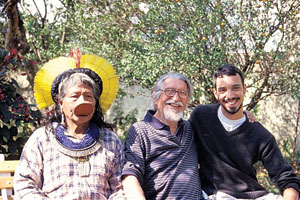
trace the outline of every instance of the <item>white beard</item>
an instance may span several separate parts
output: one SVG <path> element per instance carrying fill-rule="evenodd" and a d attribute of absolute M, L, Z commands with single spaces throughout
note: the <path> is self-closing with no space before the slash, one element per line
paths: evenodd
<path fill-rule="evenodd" d="M 164 108 L 164 116 L 166 120 L 174 121 L 178 122 L 183 116 L 183 112 L 182 111 L 178 112 L 174 111 L 170 109 L 170 110 L 166 108 Z"/>

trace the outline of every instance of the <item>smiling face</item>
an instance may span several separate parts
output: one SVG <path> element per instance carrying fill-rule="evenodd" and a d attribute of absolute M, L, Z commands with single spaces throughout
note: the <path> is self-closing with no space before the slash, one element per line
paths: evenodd
<path fill-rule="evenodd" d="M 183 90 L 187 95 L 187 84 L 182 80 L 174 78 L 166 78 L 164 82 L 162 90 L 169 89 L 175 89 L 176 91 L 174 95 L 175 96 L 167 96 L 165 92 L 161 90 L 161 93 L 158 99 L 156 99 L 154 103 L 155 103 L 157 110 L 155 114 L 156 117 L 160 120 L 164 122 L 167 120 L 172 121 L 179 121 L 182 117 L 188 101 L 188 96 L 184 98 L 180 97 L 178 92 L 182 92 Z"/>
<path fill-rule="evenodd" d="M 228 118 L 234 120 L 239 119 L 243 117 L 243 110 L 242 106 L 243 106 L 244 97 L 246 90 L 246 86 L 242 84 L 241 76 L 238 74 L 234 75 L 225 75 L 216 78 L 216 87 L 214 91 L 215 96 L 221 105 L 223 114 Z"/>
<path fill-rule="evenodd" d="M 93 89 L 90 87 L 86 85 L 82 84 L 78 84 L 71 86 L 73 87 L 66 88 L 66 92 L 64 97 L 60 103 L 61 107 L 66 119 L 66 123 L 68 127 L 72 124 L 77 125 L 75 126 L 85 125 L 89 124 L 89 123 L 92 118 L 95 111 L 96 100 L 94 96 Z"/>

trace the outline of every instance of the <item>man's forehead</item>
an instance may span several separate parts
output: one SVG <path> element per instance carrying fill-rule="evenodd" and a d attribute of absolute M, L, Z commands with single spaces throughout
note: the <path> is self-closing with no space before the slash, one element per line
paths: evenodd
<path fill-rule="evenodd" d="M 236 80 L 240 80 L 241 81 L 242 80 L 239 74 L 234 74 L 236 75 L 222 75 L 217 77 L 216 80 L 226 80 L 224 79 L 228 80 L 231 79 Z"/>
<path fill-rule="evenodd" d="M 237 74 L 235 75 L 223 75 L 219 77 L 217 77 L 216 82 L 217 88 L 219 85 L 220 84 L 224 85 L 222 84 L 238 85 L 242 85 L 242 81 L 240 76 Z"/>
<path fill-rule="evenodd" d="M 181 83 L 185 85 L 186 87 L 187 85 L 187 83 L 185 81 L 178 78 L 170 78 L 172 77 L 165 79 L 163 83 L 164 83 L 164 86 L 169 85 L 174 85 L 175 86 L 179 84 L 177 83 Z"/>

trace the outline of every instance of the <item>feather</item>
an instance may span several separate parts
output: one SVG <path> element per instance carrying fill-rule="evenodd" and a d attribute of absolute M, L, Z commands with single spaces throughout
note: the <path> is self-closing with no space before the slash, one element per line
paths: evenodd
<path fill-rule="evenodd" d="M 76 62 L 74 58 L 68 57 L 60 57 L 49 61 L 38 71 L 35 77 L 34 82 L 34 95 L 39 109 L 42 109 L 46 107 L 50 106 L 54 103 L 53 99 L 51 95 L 51 90 L 52 84 L 55 78 L 61 73 L 65 71 L 76 67 Z M 93 70 L 101 78 L 103 86 L 103 90 L 99 102 L 103 112 L 107 111 L 115 99 L 117 95 L 118 89 L 118 78 L 112 65 L 103 58 L 95 55 L 86 54 L 88 55 L 82 55 L 80 61 L 80 68 L 87 68 Z"/>
<path fill-rule="evenodd" d="M 100 105 L 104 113 L 105 112 L 109 109 L 109 108 L 115 99 L 118 91 L 118 78 L 112 65 L 103 58 L 96 55 L 86 54 L 81 57 L 81 67 L 86 68 L 88 68 L 92 70 L 96 73 L 98 74 L 102 81 L 103 86 L 103 90 L 99 101 L 100 101 Z"/>
<path fill-rule="evenodd" d="M 74 59 L 72 58 L 63 57 L 59 57 L 52 60 L 46 63 L 37 73 L 34 80 L 34 94 L 37 105 L 39 109 L 42 109 L 51 105 L 55 103 L 54 102 L 51 95 L 51 90 L 52 82 L 54 81 L 55 77 L 61 73 L 66 70 L 71 69 L 76 67 L 76 63 Z"/>

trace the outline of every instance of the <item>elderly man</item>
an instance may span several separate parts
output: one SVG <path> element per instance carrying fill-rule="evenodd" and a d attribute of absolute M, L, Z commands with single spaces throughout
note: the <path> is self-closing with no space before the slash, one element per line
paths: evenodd
<path fill-rule="evenodd" d="M 108 72 L 114 72 L 113 67 L 102 58 L 95 55 L 82 55 L 79 67 L 77 67 L 74 59 L 62 57 L 51 60 L 42 67 L 35 77 L 35 98 L 40 109 L 47 107 L 54 108 L 45 121 L 45 125 L 39 128 L 31 135 L 24 148 L 14 178 L 15 199 L 29 200 L 36 199 L 55 199 L 76 200 L 80 199 L 101 200 L 117 198 L 121 190 L 121 173 L 124 162 L 123 144 L 119 138 L 111 129 L 111 125 L 104 121 L 104 111 L 108 109 L 114 98 L 109 99 L 105 96 L 115 97 L 118 85 L 116 73 L 111 73 L 108 79 Z"/>
<path fill-rule="evenodd" d="M 164 74 L 155 84 L 152 95 L 154 110 L 149 110 L 143 120 L 132 125 L 128 131 L 125 146 L 125 155 L 127 163 L 124 165 L 122 176 L 123 180 L 122 182 L 127 199 L 145 199 L 149 200 L 154 199 L 158 200 L 177 199 L 202 199 L 202 194 L 200 180 L 198 172 L 197 148 L 194 142 L 194 135 L 190 123 L 182 119 L 185 108 L 191 95 L 191 87 L 189 81 L 183 76 L 177 73 Z"/>
<path fill-rule="evenodd" d="M 243 104 L 246 88 L 244 82 L 244 78 L 240 70 L 233 65 L 226 64 L 218 69 L 214 76 L 214 93 L 219 102 L 218 104 L 206 105 L 200 105 L 191 114 L 190 120 L 195 132 L 199 139 L 199 153 L 200 173 L 203 189 L 207 193 L 215 200 L 232 200 L 243 199 L 276 200 L 280 199 L 291 200 L 296 200 L 299 198 L 300 184 L 300 180 L 295 174 L 290 164 L 285 161 L 276 143 L 274 136 L 259 123 L 249 123 L 248 119 L 243 112 Z M 270 193 L 258 183 L 256 176 L 256 171 L 253 165 L 260 160 L 268 172 L 271 179 L 277 186 L 283 196 L 277 195 Z"/>

